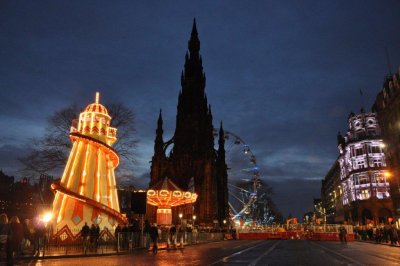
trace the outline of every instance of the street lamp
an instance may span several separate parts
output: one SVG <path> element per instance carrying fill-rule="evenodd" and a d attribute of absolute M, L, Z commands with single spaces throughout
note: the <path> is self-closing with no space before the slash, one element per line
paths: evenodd
<path fill-rule="evenodd" d="M 192 217 L 193 221 L 193 227 L 195 225 L 195 221 L 197 217 L 195 216 L 197 215 L 193 215 Z"/>
<path fill-rule="evenodd" d="M 47 212 L 43 214 L 41 219 L 47 226 L 47 224 L 52 218 L 52 214 L 51 212 Z"/>
<path fill-rule="evenodd" d="M 392 176 L 393 175 L 389 172 L 387 170 L 384 174 L 385 177 L 388 178 Z"/>
<path fill-rule="evenodd" d="M 182 220 L 183 214 L 181 213 L 179 213 L 180 223 L 181 225 L 182 223 L 181 218 Z"/>

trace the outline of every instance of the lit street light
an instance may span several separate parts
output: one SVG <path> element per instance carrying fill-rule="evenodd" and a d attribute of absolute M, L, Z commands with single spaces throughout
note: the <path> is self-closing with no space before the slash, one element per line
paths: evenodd
<path fill-rule="evenodd" d="M 182 220 L 183 214 L 181 213 L 179 213 L 180 224 L 182 224 Z"/>
<path fill-rule="evenodd" d="M 384 174 L 384 176 L 388 178 L 392 176 L 393 175 L 389 172 L 387 170 Z"/>
<path fill-rule="evenodd" d="M 51 222 L 52 217 L 52 213 L 51 212 L 47 212 L 43 214 L 41 218 L 41 219 L 46 225 L 50 220 Z"/>

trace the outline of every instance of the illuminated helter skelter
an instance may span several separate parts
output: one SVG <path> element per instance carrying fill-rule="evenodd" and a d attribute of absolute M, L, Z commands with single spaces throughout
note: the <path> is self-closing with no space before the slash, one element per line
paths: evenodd
<path fill-rule="evenodd" d="M 152 188 L 147 191 L 147 203 L 154 206 L 157 206 L 157 225 L 172 225 L 172 212 L 171 207 L 179 206 L 185 204 L 192 204 L 196 201 L 198 196 L 196 193 L 188 191 L 183 191 L 167 177 L 155 184 Z"/>
<path fill-rule="evenodd" d="M 225 146 L 228 170 L 228 186 L 230 214 L 232 220 L 237 221 L 243 219 L 244 222 L 248 222 L 252 220 L 257 206 L 257 196 L 260 185 L 260 169 L 257 164 L 256 158 L 250 148 L 250 146 L 245 143 L 244 140 L 237 135 L 224 129 Z M 220 130 L 218 129 L 214 129 L 214 135 Z M 244 187 L 241 185 L 247 185 Z"/>
<path fill-rule="evenodd" d="M 106 227 L 110 229 L 116 226 L 117 223 L 122 223 L 126 222 L 126 218 L 119 212 L 119 207 L 114 170 L 119 163 L 119 158 L 114 149 L 110 147 L 117 140 L 116 135 L 117 128 L 110 127 L 111 118 L 108 114 L 107 109 L 99 103 L 99 93 L 96 93 L 96 98 L 95 102 L 87 106 L 84 111 L 80 114 L 78 122 L 74 121 L 70 131 L 70 138 L 73 144 L 60 184 L 53 183 L 52 187 L 56 192 L 55 198 L 53 204 L 53 232 L 56 238 L 64 241 L 65 239 L 73 240 L 79 236 L 78 233 L 84 224 L 98 224 L 101 229 Z"/>

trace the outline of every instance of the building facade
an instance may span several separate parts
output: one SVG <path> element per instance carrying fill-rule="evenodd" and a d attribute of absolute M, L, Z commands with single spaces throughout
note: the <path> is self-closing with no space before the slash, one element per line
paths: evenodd
<path fill-rule="evenodd" d="M 400 130 L 400 67 L 397 73 L 389 75 L 384 78 L 383 87 L 377 96 L 373 108 L 373 110 L 377 113 L 382 132 L 382 137 L 385 144 L 385 151 L 387 158 L 387 163 L 391 173 L 392 173 L 391 193 L 393 201 L 396 219 L 399 223 L 400 213 L 400 169 L 400 137 L 399 139 Z"/>
<path fill-rule="evenodd" d="M 340 167 L 340 180 L 342 192 L 342 200 L 344 211 L 344 219 L 352 224 L 387 223 L 393 215 L 393 205 L 390 196 L 390 187 L 385 155 L 383 151 L 383 144 L 380 127 L 375 113 L 366 113 L 361 109 L 361 113 L 357 115 L 351 113 L 348 120 L 348 130 L 345 136 L 338 134 L 338 142 L 339 156 L 338 160 Z"/>
<path fill-rule="evenodd" d="M 221 123 L 219 138 L 219 146 L 217 150 L 214 149 L 214 139 L 211 107 L 208 103 L 205 91 L 206 77 L 203 71 L 202 60 L 200 53 L 200 43 L 196 26 L 194 22 L 185 59 L 184 70 L 181 76 L 181 88 L 178 99 L 175 133 L 170 140 L 164 142 L 163 133 L 163 121 L 161 111 L 158 118 L 154 148 L 154 155 L 151 162 L 151 173 L 150 188 L 166 177 L 170 178 L 182 191 L 195 191 L 199 198 L 193 206 L 187 206 L 172 208 L 172 221 L 176 224 L 178 213 L 182 215 L 185 220 L 196 216 L 199 224 L 222 224 L 223 220 L 229 220 L 227 176 L 227 167 L 225 162 L 224 139 L 224 134 Z M 151 215 L 156 216 L 154 212 L 150 211 Z M 148 218 L 154 220 L 154 216 Z"/>
<path fill-rule="evenodd" d="M 321 193 L 322 207 L 324 209 L 324 213 L 326 218 L 326 222 L 329 224 L 339 223 L 344 222 L 344 213 L 342 197 L 342 193 L 340 177 L 340 164 L 336 159 L 335 161 L 326 175 L 322 181 Z"/>

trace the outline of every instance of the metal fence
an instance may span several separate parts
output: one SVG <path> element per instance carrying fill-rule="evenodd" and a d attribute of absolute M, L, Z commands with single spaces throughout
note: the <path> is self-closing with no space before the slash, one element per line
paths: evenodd
<path fill-rule="evenodd" d="M 225 239 L 225 233 L 219 232 L 176 232 L 176 234 L 171 235 L 165 230 L 159 230 L 159 237 L 157 242 L 159 248 L 174 248 L 183 247 L 187 245 L 191 245 L 201 243 L 206 243 L 210 242 L 221 241 Z M 132 250 L 136 248 L 145 248 L 147 249 L 152 247 L 151 240 L 149 234 L 145 233 L 127 232 L 118 233 L 117 240 L 117 252 L 121 252 L 128 251 Z"/>
<path fill-rule="evenodd" d="M 98 240 L 87 238 L 86 240 L 79 236 L 79 241 L 72 243 L 50 243 L 47 238 L 42 239 L 39 243 L 32 243 L 28 244 L 23 241 L 22 246 L 24 255 L 16 255 L 19 256 L 28 257 L 35 256 L 40 257 L 63 256 L 70 256 L 88 254 L 92 255 L 99 254 L 122 253 L 131 252 L 137 249 L 146 249 L 153 248 L 149 234 L 138 232 L 119 232 L 115 238 L 99 238 Z M 174 235 L 169 235 L 167 230 L 164 229 L 159 231 L 158 246 L 160 248 L 180 248 L 189 245 L 204 243 L 225 240 L 225 233 L 217 232 L 178 232 Z M 5 258 L 5 250 L 0 250 L 0 260 Z"/>

